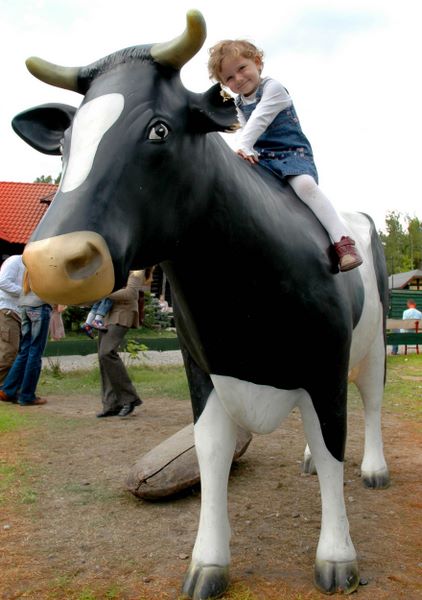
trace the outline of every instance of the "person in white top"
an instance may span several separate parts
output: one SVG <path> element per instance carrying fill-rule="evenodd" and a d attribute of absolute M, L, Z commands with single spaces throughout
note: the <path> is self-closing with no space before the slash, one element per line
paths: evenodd
<path fill-rule="evenodd" d="M 407 299 L 407 309 L 403 310 L 402 319 L 405 320 L 417 320 L 422 319 L 422 312 L 417 309 L 415 300 L 411 299 Z M 392 350 L 391 355 L 398 355 L 398 345 L 392 346 Z M 401 329 L 400 332 L 404 332 L 407 330 Z"/>
<path fill-rule="evenodd" d="M 287 90 L 277 81 L 268 77 L 262 78 L 263 60 L 263 52 L 246 40 L 224 40 L 211 47 L 208 65 L 210 77 L 235 94 L 238 117 L 241 128 L 237 154 L 252 165 L 259 163 L 290 184 L 297 195 L 314 213 L 328 233 L 338 257 L 340 271 L 348 271 L 362 265 L 362 260 L 345 224 L 330 201 L 318 186 L 318 176 L 310 143 L 302 130 L 291 98 Z"/>
<path fill-rule="evenodd" d="M 21 320 L 18 308 L 19 297 L 22 291 L 22 284 L 24 271 L 24 267 L 21 255 L 14 255 L 7 258 L 3 263 L 0 270 L 0 384 L 3 382 L 17 355 L 19 347 L 21 328 Z"/>

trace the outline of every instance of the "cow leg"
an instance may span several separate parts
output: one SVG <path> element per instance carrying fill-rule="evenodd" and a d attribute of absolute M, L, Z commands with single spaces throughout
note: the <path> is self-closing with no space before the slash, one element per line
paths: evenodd
<path fill-rule="evenodd" d="M 317 549 L 314 574 L 316 587 L 324 593 L 330 594 L 335 592 L 350 593 L 356 589 L 359 583 L 359 576 L 355 550 L 349 534 L 349 526 L 345 508 L 343 488 L 343 463 L 335 459 L 328 450 L 325 444 L 317 415 L 309 395 L 304 394 L 299 404 L 304 424 L 305 432 L 317 470 L 320 484 L 322 508 L 322 516 L 320 537 Z"/>
<path fill-rule="evenodd" d="M 230 418 L 221 404 L 216 392 L 213 390 L 201 415 L 195 425 L 195 443 L 201 475 L 201 507 L 199 527 L 193 551 L 191 564 L 185 578 L 182 592 L 190 598 L 197 600 L 216 598 L 223 593 L 228 586 L 229 576 L 230 548 L 229 550 L 230 530 L 227 507 L 227 495 L 228 479 L 236 442 L 237 426 Z"/>
<path fill-rule="evenodd" d="M 369 353 L 353 373 L 353 379 L 360 392 L 364 406 L 365 418 L 365 444 L 364 455 L 361 467 L 362 480 L 365 487 L 381 489 L 389 487 L 390 482 L 389 471 L 384 457 L 382 437 L 381 415 L 384 386 L 385 360 L 385 346 L 382 332 L 381 331 Z"/>

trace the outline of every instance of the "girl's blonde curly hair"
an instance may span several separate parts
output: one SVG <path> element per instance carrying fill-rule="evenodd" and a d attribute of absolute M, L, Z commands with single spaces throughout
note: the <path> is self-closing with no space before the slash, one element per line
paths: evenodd
<path fill-rule="evenodd" d="M 248 41 L 240 39 L 241 40 L 222 40 L 209 49 L 208 71 L 210 79 L 217 81 L 222 83 L 220 75 L 221 69 L 221 64 L 224 58 L 228 57 L 239 57 L 241 56 L 245 58 L 255 60 L 255 58 L 259 58 L 262 67 L 264 52 Z"/>

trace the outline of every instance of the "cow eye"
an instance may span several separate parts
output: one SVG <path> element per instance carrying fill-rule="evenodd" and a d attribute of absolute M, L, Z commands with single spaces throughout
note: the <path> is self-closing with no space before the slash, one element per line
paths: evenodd
<path fill-rule="evenodd" d="M 168 136 L 169 132 L 169 131 L 167 127 L 164 123 L 160 122 L 159 122 L 157 123 L 156 123 L 151 127 L 149 132 L 148 139 L 153 140 L 163 140 Z"/>

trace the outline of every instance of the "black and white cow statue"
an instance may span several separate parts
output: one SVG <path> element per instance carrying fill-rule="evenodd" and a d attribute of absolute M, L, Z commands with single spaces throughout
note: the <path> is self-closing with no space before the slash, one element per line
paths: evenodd
<path fill-rule="evenodd" d="M 228 587 L 230 558 L 227 501 L 228 476 L 236 440 L 236 425 L 259 434 L 273 432 L 294 407 L 299 407 L 321 487 L 322 524 L 315 565 L 315 585 L 324 592 L 352 592 L 359 584 L 356 554 L 350 535 L 343 494 L 343 463 L 346 434 L 347 383 L 349 370 L 361 393 L 366 413 L 366 440 L 361 472 L 366 485 L 377 489 L 388 486 L 389 476 L 383 453 L 381 433 L 381 409 L 385 364 L 384 323 L 387 305 L 386 271 L 380 242 L 371 219 L 363 214 L 344 215 L 365 260 L 361 268 L 339 274 L 326 231 L 293 191 L 260 166 L 253 167 L 236 155 L 217 132 L 236 127 L 234 102 L 224 100 L 217 85 L 202 94 L 189 92 L 181 83 L 179 70 L 201 47 L 205 38 L 205 23 L 199 11 L 189 11 L 185 33 L 170 42 L 126 48 L 85 67 L 64 68 L 33 57 L 26 62 L 32 74 L 47 83 L 82 93 L 83 99 L 78 109 L 58 104 L 43 105 L 20 113 L 13 121 L 14 130 L 38 151 L 63 155 L 63 176 L 58 192 L 23 253 L 34 291 L 51 302 L 71 304 L 95 300 L 124 285 L 129 269 L 160 263 L 169 279 L 175 302 L 177 331 L 182 347 L 191 394 L 195 426 L 195 440 L 201 473 L 201 509 L 199 527 L 190 566 L 183 585 L 183 594 L 196 600 L 217 597 Z M 317 346 L 304 357 L 303 344 L 311 331 Z M 271 317 L 271 329 L 264 323 Z"/>

